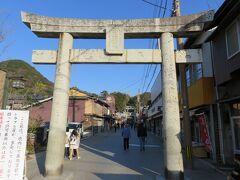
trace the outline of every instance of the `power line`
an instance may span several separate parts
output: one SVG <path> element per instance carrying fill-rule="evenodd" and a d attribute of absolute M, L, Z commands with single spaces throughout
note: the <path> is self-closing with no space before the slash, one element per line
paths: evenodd
<path fill-rule="evenodd" d="M 146 75 L 148 78 L 150 73 L 150 72 L 152 68 L 152 64 L 149 64 L 149 69 Z"/>
<path fill-rule="evenodd" d="M 168 3 L 167 2 L 169 1 L 165 0 L 165 5 L 164 12 L 162 17 L 164 17 L 166 12 L 167 5 Z M 171 9 L 170 11 L 172 11 Z"/>
<path fill-rule="evenodd" d="M 166 8 L 168 7 L 163 7 L 148 1 L 145 0 L 141 0 L 146 3 L 147 3 L 156 7 L 160 7 L 159 8 L 172 11 L 173 10 Z"/>
<path fill-rule="evenodd" d="M 161 13 L 161 8 L 159 8 L 159 11 L 157 17 L 160 17 Z M 163 0 L 160 1 L 160 6 L 162 6 Z"/>
<path fill-rule="evenodd" d="M 153 80 L 153 79 L 155 76 L 157 68 L 157 66 L 156 64 L 151 78 L 150 79 L 150 80 L 145 91 L 146 92 L 151 84 Z M 165 1 L 164 7 L 166 7 L 162 9 L 164 9 L 163 15 L 162 13 L 162 18 L 166 17 L 165 16 L 168 3 L 168 1 L 166 0 Z M 157 46 L 160 50 L 160 46 L 158 42 L 156 42 L 155 48 L 157 48 Z M 158 17 L 160 17 L 161 12 L 161 8 L 160 10 L 159 8 Z M 152 50 L 154 47 L 154 41 L 152 41 Z M 161 0 L 160 2 L 160 6 L 162 6 L 163 1 Z M 145 85 L 146 84 L 144 84 L 143 89 Z"/>
<path fill-rule="evenodd" d="M 127 86 L 122 88 L 123 89 L 118 90 L 121 91 L 122 91 L 129 88 L 130 87 L 134 86 L 134 85 L 138 84 L 141 79 L 137 79 L 139 80 L 135 81 Z"/>
<path fill-rule="evenodd" d="M 141 87 L 142 91 L 142 93 L 145 86 L 147 75 L 146 75 L 149 67 L 149 63 L 148 65 L 145 65 L 144 70 L 143 76 L 142 79 L 143 77 L 142 89 Z"/>
<path fill-rule="evenodd" d="M 152 76 L 150 81 L 149 82 L 147 87 L 145 91 L 146 93 L 150 85 L 151 84 L 156 72 L 157 66 L 156 64 L 155 67 L 155 68 Z"/>
<path fill-rule="evenodd" d="M 147 77 L 147 72 L 148 70 L 146 70 L 144 75 L 144 79 L 142 88 L 142 92 L 143 92 L 143 88 L 144 89 Z M 148 63 L 147 69 L 149 68 L 149 64 Z"/>
<path fill-rule="evenodd" d="M 208 0 L 205 0 L 208 7 L 208 11 L 209 10 L 211 9 L 210 2 L 209 4 Z"/>
<path fill-rule="evenodd" d="M 156 71 L 157 67 L 157 65 L 155 65 L 154 71 L 151 78 L 145 91 L 146 92 L 147 91 L 149 87 L 152 82 L 152 81 L 155 76 Z M 157 46 L 159 50 L 160 48 L 160 47 L 159 43 L 156 43 L 155 48 L 156 50 Z"/>
<path fill-rule="evenodd" d="M 218 7 L 219 5 L 220 4 L 216 1 L 218 0 L 214 0 L 215 5 Z"/>
<path fill-rule="evenodd" d="M 146 68 L 143 75 L 144 81 L 143 79 L 142 89 L 141 87 L 142 91 L 140 92 L 143 92 L 145 87 L 145 84 L 150 72 L 152 65 L 149 64 L 145 66 L 147 69 Z M 154 40 L 152 38 L 149 42 L 149 48 L 153 49 Z M 153 18 L 156 16 L 158 7 L 156 6 L 154 6 L 153 14 Z M 157 3 L 155 4 L 159 4 L 159 0 L 154 1 Z M 161 8 L 159 8 L 159 12 L 157 13 L 160 13 Z M 161 4 L 162 4 L 162 0 L 161 0 Z"/>

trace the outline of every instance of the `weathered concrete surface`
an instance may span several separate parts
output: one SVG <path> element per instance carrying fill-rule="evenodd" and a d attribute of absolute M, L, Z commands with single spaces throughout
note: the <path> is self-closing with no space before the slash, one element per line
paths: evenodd
<path fill-rule="evenodd" d="M 69 52 L 72 47 L 73 43 L 73 38 L 70 34 L 66 33 L 62 33 L 60 36 L 57 64 L 56 67 L 56 74 L 54 87 L 53 100 L 51 117 L 49 134 L 45 166 L 45 172 L 47 176 L 56 176 L 62 173 L 64 157 L 65 136 L 66 129 L 68 108 L 69 96 L 69 89 L 70 81 L 71 65 L 69 62 Z"/>
<path fill-rule="evenodd" d="M 70 53 L 70 63 L 77 64 L 86 63 L 90 64 L 103 63 L 114 63 L 118 64 L 125 63 L 133 64 L 150 63 L 154 63 L 158 64 L 162 62 L 161 50 L 144 49 L 132 49 L 124 50 L 122 55 L 112 55 L 106 54 L 105 50 L 95 49 L 72 49 Z M 175 51 L 175 63 L 202 63 L 202 49 L 190 49 L 186 50 Z M 34 50 L 32 56 L 32 62 L 36 64 L 55 64 L 57 57 L 57 51 L 51 50 L 53 51 L 47 50 Z"/>
<path fill-rule="evenodd" d="M 176 69 L 176 65 L 174 59 L 174 50 L 173 35 L 170 33 L 163 33 L 161 37 L 162 59 L 163 60 L 162 65 L 163 97 L 163 132 L 165 161 L 165 173 L 169 179 L 181 179 L 183 171 L 183 162 L 181 149 L 180 134 L 180 128 L 179 105 L 177 88 Z"/>
<path fill-rule="evenodd" d="M 57 60 L 57 56 L 58 50 L 33 50 L 32 53 L 32 62 L 36 64 L 41 64 L 41 62 L 44 62 L 44 64 L 56 64 Z"/>
<path fill-rule="evenodd" d="M 161 18 L 149 19 L 141 19 L 119 20 L 101 20 L 79 19 L 55 18 L 30 14 L 25 12 L 21 12 L 22 20 L 37 36 L 41 37 L 54 38 L 58 38 L 60 33 L 63 32 L 71 33 L 74 38 L 101 38 L 105 39 L 106 30 L 110 28 L 115 26 L 123 29 L 125 38 L 160 38 L 160 33 L 169 32 L 173 33 L 175 37 L 188 37 L 200 32 L 205 29 L 205 24 L 213 20 L 214 13 L 215 12 L 211 11 L 185 16 L 167 18 L 159 19 Z"/>
<path fill-rule="evenodd" d="M 201 63 L 203 62 L 202 55 L 202 49 L 186 49 L 184 50 L 176 50 L 175 53 L 175 62 L 178 63 Z"/>
<path fill-rule="evenodd" d="M 124 32 L 123 27 L 109 26 L 106 29 L 106 53 L 109 54 L 113 55 L 116 54 L 122 55 L 123 54 L 124 46 Z"/>

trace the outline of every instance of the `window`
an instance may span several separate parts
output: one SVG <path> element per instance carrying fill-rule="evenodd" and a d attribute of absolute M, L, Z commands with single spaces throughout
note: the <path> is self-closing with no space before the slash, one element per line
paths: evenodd
<path fill-rule="evenodd" d="M 196 66 L 196 80 L 198 80 L 198 79 L 202 78 L 203 75 L 201 74 L 203 73 L 202 64 L 198 64 L 194 65 Z"/>
<path fill-rule="evenodd" d="M 234 116 L 240 116 L 240 103 L 233 103 L 235 104 L 231 104 L 231 115 Z"/>
<path fill-rule="evenodd" d="M 18 80 L 14 80 L 16 81 L 13 81 L 12 86 L 14 88 L 24 88 L 25 86 L 24 82 Z"/>
<path fill-rule="evenodd" d="M 231 115 L 231 119 L 232 123 L 231 121 L 233 132 L 233 137 L 235 149 L 235 151 L 239 153 L 240 151 L 240 102 L 236 102 L 236 103 L 230 105 Z"/>
<path fill-rule="evenodd" d="M 238 18 L 227 30 L 226 33 L 227 52 L 228 59 L 229 58 L 230 58 L 240 51 L 240 32 L 239 25 L 240 23 Z"/>
<path fill-rule="evenodd" d="M 190 70 L 189 68 L 186 68 L 186 76 L 187 86 L 189 87 L 191 85 L 191 81 Z"/>

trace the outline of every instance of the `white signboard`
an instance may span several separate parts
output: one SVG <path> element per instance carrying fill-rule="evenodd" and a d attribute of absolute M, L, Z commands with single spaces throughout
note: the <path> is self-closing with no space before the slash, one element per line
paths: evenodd
<path fill-rule="evenodd" d="M 26 145 L 27 136 L 28 122 L 29 113 L 30 112 L 26 111 L 1 110 L 0 111 L 0 180 L 22 180 L 23 178 L 24 164 Z"/>

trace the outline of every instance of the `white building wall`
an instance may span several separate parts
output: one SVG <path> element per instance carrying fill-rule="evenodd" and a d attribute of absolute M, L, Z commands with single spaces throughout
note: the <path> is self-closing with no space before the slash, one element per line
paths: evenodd
<path fill-rule="evenodd" d="M 203 64 L 202 62 L 203 73 L 203 77 L 213 77 L 212 63 L 211 52 L 211 46 L 209 41 L 208 43 L 204 43 L 202 46 Z"/>
<path fill-rule="evenodd" d="M 151 101 L 152 105 L 151 106 L 148 110 L 148 117 L 150 117 L 154 115 L 160 111 L 161 109 L 162 111 L 162 96 L 160 95 L 162 91 L 162 85 L 161 81 L 162 83 L 161 76 L 161 71 L 160 71 L 151 89 Z"/>
<path fill-rule="evenodd" d="M 148 109 L 148 117 L 150 117 L 154 115 L 160 111 L 161 109 L 162 111 L 162 97 L 161 97 L 150 107 L 152 108 Z"/>
<path fill-rule="evenodd" d="M 160 71 L 151 89 L 151 102 L 153 102 L 160 93 L 162 91 L 161 78 L 161 71 Z"/>

